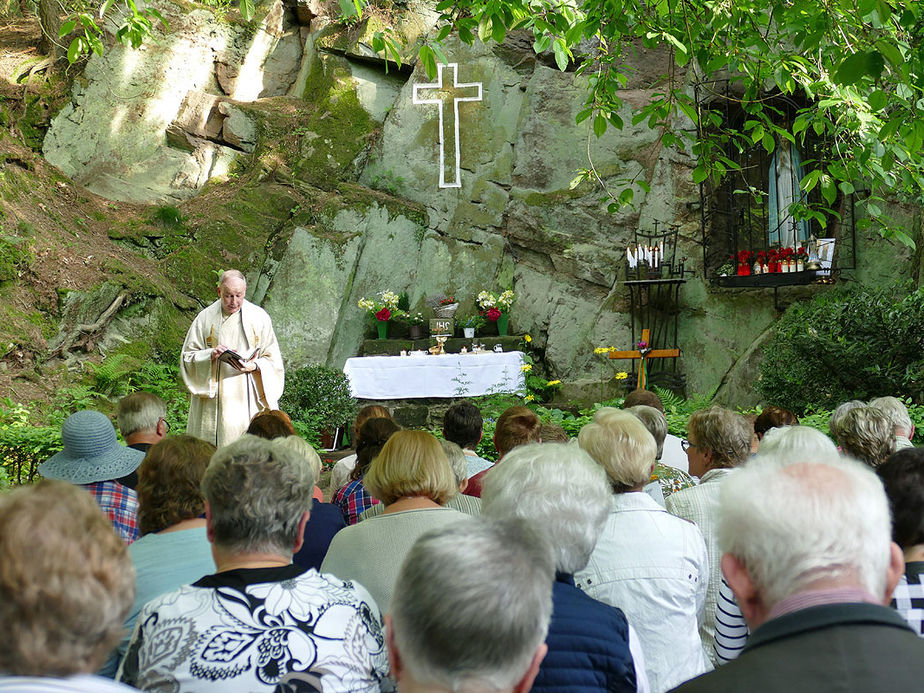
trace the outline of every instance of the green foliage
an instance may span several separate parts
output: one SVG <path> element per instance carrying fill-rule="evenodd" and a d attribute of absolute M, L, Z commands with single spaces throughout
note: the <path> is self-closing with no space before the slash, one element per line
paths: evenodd
<path fill-rule="evenodd" d="M 155 22 L 159 22 L 166 29 L 167 23 L 164 17 L 156 8 L 149 6 L 139 7 L 134 0 L 105 0 L 95 14 L 89 4 L 79 3 L 80 9 L 62 23 L 57 37 L 62 39 L 77 31 L 77 35 L 70 41 L 67 51 L 67 57 L 70 64 L 92 53 L 100 56 L 104 51 L 103 32 L 96 20 L 115 22 L 117 39 L 122 45 L 129 45 L 133 48 L 138 48 L 144 40 L 153 33 Z M 242 0 L 242 7 L 245 2 L 251 2 L 252 7 L 252 0 Z M 114 5 L 118 6 L 117 10 L 112 9 Z"/>
<path fill-rule="evenodd" d="M 924 84 L 924 3 L 907 0 L 834 0 L 825 3 L 746 0 L 718 4 L 710 0 L 579 0 L 573 3 L 554 0 L 441 0 L 435 8 L 442 13 L 436 34 L 419 48 L 419 61 L 432 79 L 437 61 L 446 62 L 440 43 L 452 33 L 465 43 L 505 41 L 512 31 L 530 31 L 536 53 L 551 53 L 559 70 L 574 69 L 588 81 L 588 95 L 576 123 L 586 122 L 598 138 L 610 128 L 623 129 L 628 107 L 632 127 L 643 123 L 658 133 L 661 144 L 698 157 L 693 182 L 718 181 L 741 170 L 726 154 L 729 147 L 742 149 L 759 143 L 770 154 L 783 138 L 806 150 L 807 137 L 823 140 L 829 153 L 824 161 L 807 162 L 811 172 L 800 182 L 805 192 L 818 185 L 822 197 L 816 209 L 806 208 L 801 214 L 825 220 L 825 209 L 833 205 L 838 190 L 848 195 L 860 181 L 873 190 L 863 210 L 884 234 L 910 246 L 914 241 L 886 216 L 880 201 L 886 193 L 920 205 L 924 200 L 924 110 L 920 106 Z M 666 52 L 670 62 L 649 101 L 637 105 L 621 98 L 632 75 L 631 63 L 639 47 Z M 719 110 L 703 110 L 689 92 L 690 81 L 707 84 L 728 78 L 735 82 L 733 99 L 747 114 L 740 126 L 723 122 Z M 648 183 L 638 177 L 615 180 L 619 187 L 611 190 L 591 163 L 574 181 L 593 180 L 606 190 L 611 211 L 632 203 L 639 190 L 647 191 Z M 768 95 L 780 94 L 806 103 L 791 123 L 784 120 Z M 400 63 L 400 49 L 391 29 L 374 35 L 373 48 Z M 369 3 L 362 0 L 340 0 L 345 15 L 358 16 Z M 725 97 L 713 92 L 713 103 Z"/>
<path fill-rule="evenodd" d="M 151 223 L 175 230 L 183 228 L 184 218 L 182 213 L 177 207 L 170 205 L 156 207 L 151 216 Z"/>
<path fill-rule="evenodd" d="M 37 466 L 62 449 L 59 426 L 37 426 L 32 423 L 33 413 L 23 405 L 15 403 L 10 398 L 4 398 L 0 403 L 0 487 L 9 484 L 20 484 L 31 483 L 37 476 Z"/>
<path fill-rule="evenodd" d="M 20 277 L 23 271 L 27 270 L 33 259 L 28 242 L 20 238 L 11 236 L 0 236 L 0 282 L 15 280 Z"/>
<path fill-rule="evenodd" d="M 909 396 L 916 403 L 924 403 L 924 288 L 911 293 L 906 286 L 899 285 L 881 289 L 865 288 L 827 292 L 806 303 L 792 304 L 778 324 L 776 334 L 764 349 L 757 389 L 771 403 L 800 413 L 820 408 L 831 409 L 850 399 L 868 399 L 882 395 Z"/>
<path fill-rule="evenodd" d="M 286 375 L 285 389 L 280 401 L 280 408 L 288 413 L 293 421 L 300 424 L 299 433 L 314 444 L 320 431 L 328 430 L 333 432 L 336 427 L 347 425 L 354 417 L 358 408 L 358 403 L 352 396 L 346 376 L 340 371 L 319 364 L 306 366 Z"/>
<path fill-rule="evenodd" d="M 660 398 L 665 411 L 665 416 L 667 420 L 669 433 L 685 439 L 687 435 L 687 426 L 690 415 L 694 412 L 706 408 L 712 404 L 713 395 L 694 395 L 688 399 L 683 398 L 671 391 L 654 385 L 652 389 Z"/>

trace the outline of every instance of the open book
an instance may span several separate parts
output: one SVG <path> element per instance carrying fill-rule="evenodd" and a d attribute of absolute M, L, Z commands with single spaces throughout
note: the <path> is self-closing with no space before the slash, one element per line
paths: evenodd
<path fill-rule="evenodd" d="M 256 357 L 257 353 L 257 349 L 245 356 L 230 349 L 223 352 L 218 358 L 219 362 L 224 362 L 238 370 L 242 370 L 244 364 Z"/>

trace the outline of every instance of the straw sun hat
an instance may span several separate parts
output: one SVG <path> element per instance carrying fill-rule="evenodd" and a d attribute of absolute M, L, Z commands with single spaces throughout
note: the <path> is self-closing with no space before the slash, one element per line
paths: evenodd
<path fill-rule="evenodd" d="M 79 485 L 117 479 L 126 476 L 137 469 L 146 453 L 119 444 L 113 424 L 104 414 L 91 410 L 83 410 L 70 415 L 65 421 L 62 428 L 62 438 L 64 449 L 39 466 L 39 471 L 45 478 L 62 480 Z"/>

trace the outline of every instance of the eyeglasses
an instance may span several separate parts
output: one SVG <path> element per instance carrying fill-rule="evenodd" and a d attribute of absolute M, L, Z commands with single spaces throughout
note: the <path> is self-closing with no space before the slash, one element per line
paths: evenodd
<path fill-rule="evenodd" d="M 160 421 L 164 422 L 165 433 L 169 433 L 170 429 L 170 425 L 168 421 L 163 417 L 161 417 Z"/>
<path fill-rule="evenodd" d="M 690 447 L 695 447 L 697 446 L 687 439 L 682 439 L 681 442 L 681 446 L 683 451 L 686 452 L 688 451 Z"/>

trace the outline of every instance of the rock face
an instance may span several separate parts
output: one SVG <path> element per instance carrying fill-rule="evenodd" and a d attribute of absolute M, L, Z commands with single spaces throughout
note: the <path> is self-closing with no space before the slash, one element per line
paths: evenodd
<path fill-rule="evenodd" d="M 163 8 L 170 24 L 170 33 L 145 42 L 137 51 L 115 45 L 101 57 L 94 56 L 86 68 L 84 84 L 75 88 L 73 100 L 53 121 L 42 148 L 47 159 L 92 192 L 117 200 L 139 202 L 175 202 L 193 196 L 211 177 L 225 174 L 239 151 L 248 151 L 254 144 L 238 134 L 248 129 L 231 117 L 234 102 L 249 102 L 261 97 L 284 95 L 295 81 L 301 61 L 303 40 L 293 12 L 277 0 L 256 28 L 223 23 L 207 10 L 184 11 L 169 4 Z"/>
<path fill-rule="evenodd" d="M 134 52 L 115 48 L 88 64 L 85 84 L 74 91 L 73 103 L 56 117 L 44 145 L 47 159 L 95 192 L 116 199 L 152 202 L 184 199 L 196 194 L 209 179 L 221 180 L 236 156 L 250 181 L 246 200 L 250 210 L 272 184 L 272 223 L 261 226 L 260 237 L 242 220 L 237 231 L 256 250 L 247 256 L 251 295 L 271 312 L 289 368 L 317 361 L 337 367 L 358 351 L 368 319 L 355 302 L 385 289 L 408 293 L 412 310 L 422 309 L 427 294 L 449 292 L 461 300 L 460 317 L 470 313 L 478 291 L 514 288 L 513 330 L 530 333 L 549 376 L 585 383 L 630 366 L 608 363 L 592 352 L 597 346 L 631 347 L 633 339 L 624 269 L 625 248 L 637 228 L 650 229 L 654 221 L 679 225 L 681 255 L 692 273 L 680 292 L 679 341 L 687 388 L 739 406 L 757 402 L 753 387 L 760 350 L 778 316 L 772 291 L 715 289 L 703 280 L 698 187 L 691 182 L 692 158 L 662 147 L 656 133 L 643 124 L 632 126 L 630 104 L 645 104 L 666 70 L 666 56 L 637 49 L 635 71 L 624 92 L 626 128 L 595 138 L 588 122 L 574 124 L 586 94 L 586 83 L 571 72 L 558 72 L 546 57 L 534 55 L 529 37 L 512 35 L 503 46 L 445 44 L 448 60 L 458 64 L 458 81 L 482 84 L 482 101 L 458 103 L 461 188 L 439 188 L 439 129 L 436 104 L 414 104 L 414 84 L 431 83 L 419 66 L 387 62 L 370 48 L 376 19 L 345 27 L 329 22 L 330 9 L 313 0 L 274 3 L 255 30 L 220 22 L 204 10 L 171 13 L 171 34 Z M 636 186 L 634 205 L 612 215 L 598 185 L 585 182 L 572 189 L 571 180 L 590 163 L 608 187 L 638 177 L 652 182 L 649 194 Z M 413 4 L 395 20 L 397 30 L 411 46 L 434 28 L 435 14 Z M 454 164 L 453 107 L 445 104 L 443 139 L 449 164 Z M 821 288 L 780 290 L 779 303 L 802 299 Z M 201 257 L 175 271 L 177 277 L 203 264 L 218 267 L 224 258 Z M 280 185 L 293 191 L 289 219 Z M 204 222 L 192 236 L 206 239 L 213 228 Z"/>

